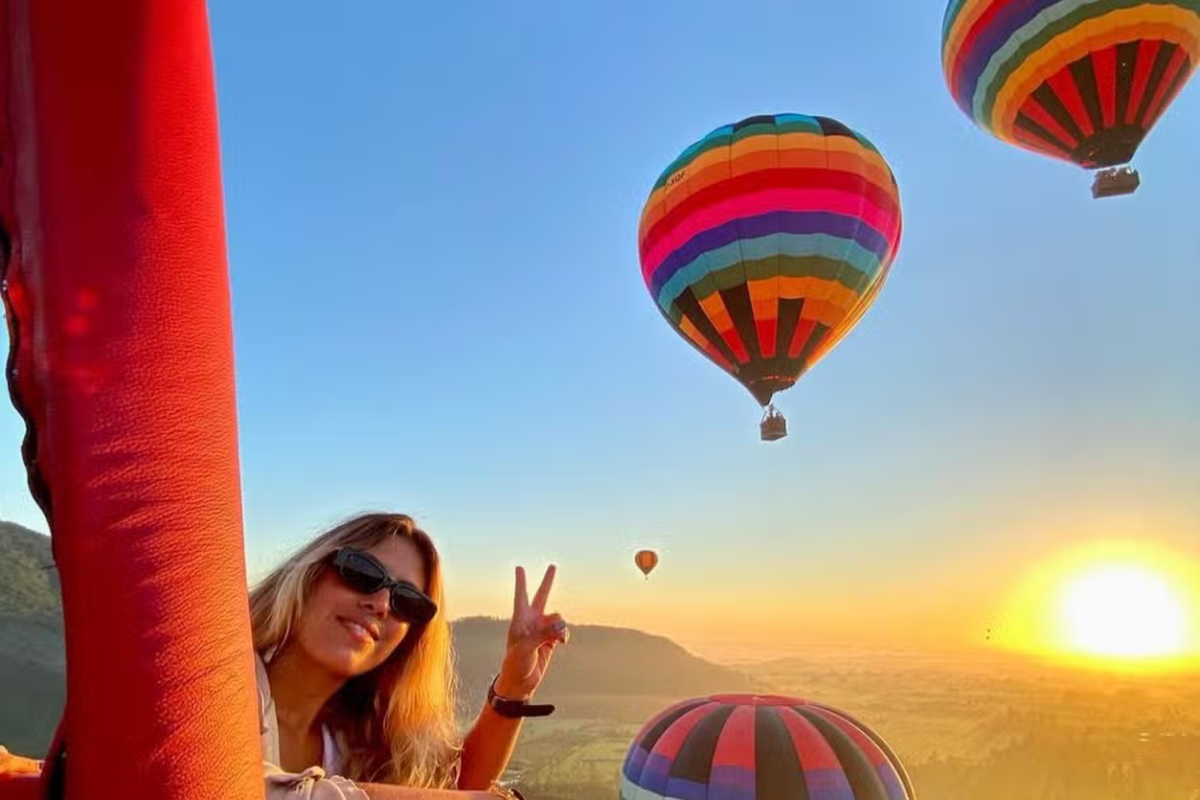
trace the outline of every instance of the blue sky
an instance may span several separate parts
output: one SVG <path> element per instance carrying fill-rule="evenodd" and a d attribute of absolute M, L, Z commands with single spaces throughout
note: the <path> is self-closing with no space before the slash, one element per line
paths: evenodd
<path fill-rule="evenodd" d="M 1200 516 L 1200 316 L 1200 236 L 1195 199 L 1200 177 L 1200 89 L 1188 87 L 1140 151 L 1143 187 L 1134 197 L 1093 202 L 1086 172 L 1002 144 L 972 126 L 945 91 L 939 57 L 942 2 L 536 3 L 414 7 L 366 0 L 331 11 L 327 4 L 211 1 L 235 324 L 248 561 L 253 575 L 324 525 L 366 506 L 413 512 L 436 536 L 450 561 L 452 613 L 506 613 L 513 564 L 560 563 L 557 605 L 577 620 L 637 624 L 692 641 L 885 634 L 917 623 L 947 639 L 992 610 L 1019 570 L 1079 538 L 1134 532 L 1195 555 Z M 635 236 L 642 203 L 659 172 L 685 146 L 720 124 L 775 111 L 832 115 L 870 137 L 890 162 L 901 187 L 906 231 L 890 282 L 856 331 L 792 390 L 776 398 L 792 434 L 774 445 L 757 441 L 758 406 L 742 387 L 698 355 L 661 320 L 640 278 Z M 24 487 L 16 413 L 0 408 L 0 516 L 46 530 Z M 632 550 L 647 544 L 663 551 L 663 564 L 648 583 L 632 569 Z"/>

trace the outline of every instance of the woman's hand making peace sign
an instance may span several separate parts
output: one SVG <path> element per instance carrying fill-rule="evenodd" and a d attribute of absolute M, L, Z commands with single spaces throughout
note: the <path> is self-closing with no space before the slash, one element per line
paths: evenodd
<path fill-rule="evenodd" d="M 569 632 L 565 620 L 557 613 L 546 614 L 545 608 L 556 573 L 556 566 L 550 565 L 531 603 L 528 597 L 525 570 L 517 566 L 512 620 L 508 631 L 505 657 L 495 685 L 495 691 L 499 696 L 510 699 L 529 699 L 543 680 L 556 645 L 568 642 Z"/>

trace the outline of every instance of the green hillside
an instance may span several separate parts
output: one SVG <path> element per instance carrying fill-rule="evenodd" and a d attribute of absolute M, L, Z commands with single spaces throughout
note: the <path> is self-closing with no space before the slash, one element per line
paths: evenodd
<path fill-rule="evenodd" d="M 11 523 L 0 522 L 0 688 L 0 742 L 14 752 L 41 754 L 48 745 L 58 721 L 65 694 L 64 651 L 60 595 L 57 571 L 53 567 L 49 538 Z"/>

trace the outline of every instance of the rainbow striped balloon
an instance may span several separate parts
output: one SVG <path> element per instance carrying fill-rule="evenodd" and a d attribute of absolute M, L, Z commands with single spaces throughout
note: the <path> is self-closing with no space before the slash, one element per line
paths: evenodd
<path fill-rule="evenodd" d="M 1113 167 L 1130 162 L 1144 138 L 1184 86 L 1200 59 L 1200 0 L 950 0 L 943 26 L 943 66 L 951 93 L 960 107 L 979 125 L 1003 141 L 1092 169 Z"/>
<path fill-rule="evenodd" d="M 747 695 L 717 695 L 684 701 L 654 716 L 639 732 L 627 753 L 622 770 L 620 800 L 795 800 L 913 800 L 912 785 L 900 761 L 879 735 L 841 710 L 791 697 Z"/>
<path fill-rule="evenodd" d="M 899 190 L 889 165 L 868 140 L 834 119 L 793 114 L 755 116 L 717 129 L 686 149 L 662 173 L 645 204 L 639 228 L 639 250 L 644 280 L 657 306 L 677 332 L 746 387 L 764 407 L 775 393 L 790 387 L 850 331 L 880 291 L 898 249 L 902 226 Z"/>

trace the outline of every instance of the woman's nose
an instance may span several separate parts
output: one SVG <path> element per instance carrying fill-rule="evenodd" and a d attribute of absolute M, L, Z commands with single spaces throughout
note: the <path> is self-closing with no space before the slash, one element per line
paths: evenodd
<path fill-rule="evenodd" d="M 385 588 L 364 596 L 361 602 L 363 606 L 382 616 L 386 614 L 388 610 L 390 601 L 390 590 Z"/>

